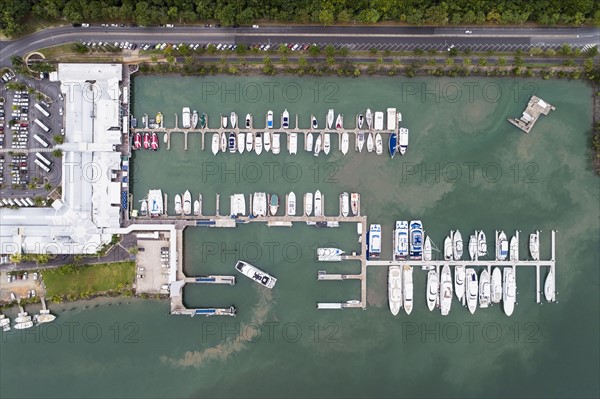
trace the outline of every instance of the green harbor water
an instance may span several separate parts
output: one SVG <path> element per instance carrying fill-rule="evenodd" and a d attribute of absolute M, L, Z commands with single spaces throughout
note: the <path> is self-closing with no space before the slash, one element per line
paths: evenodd
<path fill-rule="evenodd" d="M 133 112 L 140 122 L 143 114 L 162 112 L 169 127 L 185 105 L 208 114 L 210 127 L 218 126 L 220 113 L 254 114 L 255 126 L 263 127 L 266 110 L 273 109 L 277 127 L 279 115 L 287 108 L 295 126 L 294 115 L 299 114 L 300 127 L 308 128 L 310 114 L 314 112 L 323 128 L 329 107 L 345 115 L 345 127 L 353 127 L 356 113 L 397 107 L 410 131 L 409 150 L 403 158 L 352 150 L 344 157 L 333 139 L 331 154 L 315 157 L 303 150 L 301 139 L 297 156 L 288 155 L 283 139 L 281 154 L 211 154 L 209 135 L 203 152 L 199 134 L 189 134 L 189 149 L 185 152 L 183 134 L 173 133 L 170 152 L 162 140 L 159 152 L 139 151 L 133 156 L 132 188 L 136 208 L 149 189 L 160 188 L 168 194 L 171 212 L 175 195 L 189 189 L 194 197 L 202 192 L 204 214 L 215 214 L 215 193 L 221 193 L 221 215 L 229 211 L 229 194 L 263 191 L 278 194 L 283 204 L 286 192 L 295 191 L 300 206 L 304 192 L 320 190 L 325 194 L 325 214 L 338 214 L 338 195 L 344 191 L 361 193 L 362 212 L 370 222 L 383 224 L 383 259 L 391 258 L 393 221 L 419 219 L 439 248 L 449 229 L 460 229 L 465 238 L 475 229 L 484 229 L 491 244 L 494 230 L 521 231 L 520 256 L 527 257 L 527 234 L 540 229 L 542 258 L 550 258 L 550 230 L 558 229 L 556 247 L 558 304 L 535 304 L 535 268 L 517 269 L 517 304 L 513 317 L 506 317 L 499 305 L 471 314 L 454 299 L 449 317 L 426 309 L 424 271 L 415 270 L 415 310 L 392 317 L 387 304 L 387 268 L 369 267 L 367 310 L 316 311 L 316 302 L 338 302 L 361 298 L 359 281 L 316 281 L 317 271 L 359 273 L 357 262 L 316 263 L 315 248 L 334 244 L 347 252 L 360 251 L 355 224 L 343 223 L 339 229 L 318 229 L 305 225 L 271 228 L 259 222 L 230 229 L 187 228 L 184 238 L 184 260 L 186 274 L 234 274 L 233 264 L 239 257 L 251 261 L 279 278 L 275 289 L 267 290 L 240 276 L 235 286 L 187 286 L 183 298 L 188 307 L 236 305 L 237 318 L 195 318 L 168 316 L 169 303 L 126 298 L 106 299 L 50 306 L 59 317 L 55 323 L 20 333 L 13 331 L 0 337 L 0 396 L 29 398 L 128 397 L 344 397 L 597 397 L 599 393 L 600 275 L 599 181 L 589 169 L 592 90 L 582 82 L 472 78 L 458 79 L 239 77 L 139 77 L 134 80 Z M 530 135 L 523 134 L 505 119 L 520 116 L 533 93 L 555 106 L 556 110 L 540 118 Z"/>

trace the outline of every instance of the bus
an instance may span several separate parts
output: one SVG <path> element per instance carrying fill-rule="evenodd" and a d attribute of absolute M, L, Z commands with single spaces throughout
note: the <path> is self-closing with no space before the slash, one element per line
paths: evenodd
<path fill-rule="evenodd" d="M 38 159 L 49 167 L 52 166 L 52 162 L 49 160 L 42 154 L 38 152 L 35 153 L 37 159 Z"/>
<path fill-rule="evenodd" d="M 48 118 L 51 116 L 49 112 L 45 109 L 38 103 L 36 103 L 35 106 L 35 108 L 39 110 L 42 114 Z"/>
<path fill-rule="evenodd" d="M 48 143 L 41 137 L 37 134 L 34 134 L 34 139 L 44 147 L 46 148 L 49 147 L 49 143 Z M 37 123 L 37 118 L 36 121 Z"/>
<path fill-rule="evenodd" d="M 43 163 L 38 159 L 35 159 L 35 164 L 39 166 L 40 168 L 48 173 L 50 172 L 50 168 Z"/>
<path fill-rule="evenodd" d="M 38 119 L 36 117 L 35 122 L 39 127 L 40 127 L 47 133 L 49 133 L 50 132 L 50 128 L 49 128 Z"/>

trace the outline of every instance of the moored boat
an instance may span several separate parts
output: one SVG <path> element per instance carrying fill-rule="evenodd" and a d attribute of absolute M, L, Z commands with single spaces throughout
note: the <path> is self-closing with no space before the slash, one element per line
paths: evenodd
<path fill-rule="evenodd" d="M 162 125 L 163 120 L 162 113 L 159 111 L 156 116 L 156 124 L 160 126 Z"/>
<path fill-rule="evenodd" d="M 431 261 L 432 259 L 432 245 L 431 240 L 429 236 L 427 236 L 424 243 L 423 250 L 423 260 L 427 261 Z"/>
<path fill-rule="evenodd" d="M 511 267 L 505 267 L 503 270 L 503 299 L 502 297 L 504 311 L 507 316 L 511 316 L 514 310 L 514 306 L 516 301 L 516 283 L 513 268 Z"/>
<path fill-rule="evenodd" d="M 398 266 L 390 266 L 388 270 L 388 298 L 389 306 L 391 313 L 395 316 L 399 313 L 402 303 L 401 268 Z"/>
<path fill-rule="evenodd" d="M 469 254 L 471 260 L 475 260 L 477 253 L 477 238 L 475 234 L 471 235 L 470 234 L 468 246 Z"/>
<path fill-rule="evenodd" d="M 357 127 L 358 129 L 362 129 L 363 124 L 364 120 L 364 118 L 363 114 L 358 114 L 357 117 Z"/>
<path fill-rule="evenodd" d="M 193 205 L 194 215 L 196 215 L 196 216 L 200 215 L 200 202 L 199 200 L 195 200 Z"/>
<path fill-rule="evenodd" d="M 452 278 L 450 268 L 446 263 L 443 268 L 441 273 L 440 284 L 440 301 L 441 315 L 444 316 L 448 315 L 451 307 L 452 301 L 453 292 L 452 287 Z"/>
<path fill-rule="evenodd" d="M 467 268 L 466 270 L 465 285 L 466 283 L 465 289 L 466 301 L 469 311 L 473 315 L 477 307 L 478 293 L 478 279 L 475 270 L 471 268 Z"/>
<path fill-rule="evenodd" d="M 350 204 L 349 203 L 349 195 L 347 192 L 343 192 L 340 196 L 341 208 L 341 213 L 343 217 L 347 217 L 349 213 Z"/>
<path fill-rule="evenodd" d="M 174 201 L 175 207 L 175 213 L 178 214 L 182 214 L 183 210 L 182 205 L 182 201 L 181 196 L 180 194 L 176 194 Z"/>
<path fill-rule="evenodd" d="M 223 132 L 222 134 L 221 132 L 220 145 L 221 152 L 225 152 L 227 151 L 228 141 L 227 134 Z"/>
<path fill-rule="evenodd" d="M 269 110 L 267 114 L 267 124 L 266 128 L 268 129 L 272 129 L 273 127 L 273 111 L 271 110 Z"/>
<path fill-rule="evenodd" d="M 532 259 L 537 261 L 540 259 L 539 252 L 539 231 L 535 231 L 537 232 L 535 233 L 530 234 L 529 243 L 529 249 Z"/>
<path fill-rule="evenodd" d="M 135 150 L 140 149 L 142 145 L 141 136 L 142 135 L 138 132 L 135 133 L 134 139 L 133 146 Z"/>
<path fill-rule="evenodd" d="M 459 230 L 456 230 L 453 235 L 452 243 L 453 255 L 453 259 L 455 260 L 459 260 L 462 258 L 463 252 L 463 245 L 462 236 Z"/>
<path fill-rule="evenodd" d="M 366 121 L 368 129 L 371 129 L 372 127 L 373 117 L 372 113 L 370 109 L 368 109 L 367 108 L 365 118 L 366 116 Z"/>
<path fill-rule="evenodd" d="M 478 253 L 477 254 L 478 258 L 480 258 L 486 255 L 487 255 L 487 247 L 486 236 L 485 234 L 482 230 L 478 232 L 477 237 L 477 249 Z"/>
<path fill-rule="evenodd" d="M 402 127 L 399 129 L 398 140 L 398 148 L 400 155 L 404 155 L 406 152 L 408 147 L 409 131 L 407 128 Z"/>
<path fill-rule="evenodd" d="M 331 146 L 330 141 L 330 134 L 328 133 L 323 133 L 323 150 L 324 154 L 328 155 L 330 151 Z"/>
<path fill-rule="evenodd" d="M 342 261 L 342 256 L 345 252 L 338 248 L 317 248 L 317 261 L 325 261 L 329 262 L 334 261 Z"/>
<path fill-rule="evenodd" d="M 374 259 L 379 259 L 381 251 L 381 225 L 377 224 L 371 224 L 368 237 L 368 248 L 367 259 L 373 260 Z"/>
<path fill-rule="evenodd" d="M 191 193 L 187 190 L 186 190 L 183 196 L 183 214 L 188 215 L 190 215 L 192 211 L 191 197 Z"/>
<path fill-rule="evenodd" d="M 507 259 L 509 245 L 505 234 L 502 230 L 497 236 L 496 244 L 497 260 L 503 261 Z"/>
<path fill-rule="evenodd" d="M 501 301 L 503 293 L 502 290 L 502 274 L 500 268 L 496 267 L 492 270 L 491 283 L 491 299 L 492 303 L 498 303 Z"/>
<path fill-rule="evenodd" d="M 555 300 L 555 285 L 554 276 L 552 270 L 551 268 L 546 278 L 544 286 L 544 295 L 547 301 L 550 302 L 554 302 Z"/>
<path fill-rule="evenodd" d="M 389 142 L 388 148 L 389 146 L 389 152 L 392 159 L 395 155 L 397 151 L 397 134 L 394 132 L 390 133 Z"/>
<path fill-rule="evenodd" d="M 197 126 L 199 121 L 199 116 L 196 110 L 194 110 L 192 114 L 191 123 L 191 127 L 192 129 L 196 129 Z M 157 123 L 160 124 L 158 117 L 157 118 Z"/>
<path fill-rule="evenodd" d="M 254 146 L 254 133 L 252 132 L 247 132 L 246 135 L 246 150 L 247 152 L 251 152 L 253 150 Z"/>
<path fill-rule="evenodd" d="M 509 258 L 512 261 L 518 261 L 519 259 L 519 244 L 518 240 L 516 236 L 513 236 L 510 241 L 510 245 Z"/>
<path fill-rule="evenodd" d="M 327 129 L 330 130 L 332 128 L 335 116 L 334 114 L 334 110 L 333 109 L 329 109 L 327 116 Z"/>
<path fill-rule="evenodd" d="M 254 149 L 256 154 L 259 155 L 262 153 L 263 147 L 262 137 L 261 133 L 256 133 L 255 137 L 254 138 Z"/>
<path fill-rule="evenodd" d="M 358 210 L 360 198 L 360 194 L 358 193 L 351 193 L 351 208 L 352 212 L 354 215 L 358 215 Z"/>
<path fill-rule="evenodd" d="M 206 113 L 202 113 L 200 116 L 199 121 L 200 128 L 202 129 L 206 128 L 206 120 L 207 116 Z"/>
<path fill-rule="evenodd" d="M 320 217 L 323 215 L 322 200 L 322 196 L 321 191 L 317 190 L 314 195 L 314 204 L 313 202 L 314 208 L 314 213 L 316 217 Z"/>
<path fill-rule="evenodd" d="M 304 198 L 304 212 L 306 216 L 311 216 L 313 208 L 313 193 L 309 192 L 310 193 L 305 193 Z"/>
<path fill-rule="evenodd" d="M 276 215 L 279 207 L 279 198 L 277 194 L 271 194 L 269 200 L 269 210 L 271 215 L 274 216 Z"/>
<path fill-rule="evenodd" d="M 383 146 L 382 137 L 380 133 L 377 133 L 375 137 L 375 150 L 377 155 L 381 155 L 383 152 Z"/>
<path fill-rule="evenodd" d="M 486 308 L 490 305 L 491 299 L 491 294 L 490 277 L 488 272 L 485 268 L 481 273 L 479 280 L 479 308 Z"/>
<path fill-rule="evenodd" d="M 359 132 L 356 137 L 356 146 L 358 150 L 359 154 L 363 150 L 365 141 L 365 136 L 363 132 Z"/>
<path fill-rule="evenodd" d="M 228 143 L 228 148 L 230 153 L 235 153 L 237 150 L 236 138 L 236 134 L 234 132 L 230 132 L 229 137 Z"/>
<path fill-rule="evenodd" d="M 402 278 L 403 286 L 403 306 L 408 316 L 413 311 L 413 268 L 408 265 L 403 265 L 403 274 Z"/>
<path fill-rule="evenodd" d="M 158 136 L 156 132 L 154 132 L 152 133 L 151 144 L 151 149 L 155 151 L 157 151 L 159 147 L 159 141 Z"/>
<path fill-rule="evenodd" d="M 367 150 L 369 153 L 374 151 L 374 138 L 372 133 L 369 133 L 367 139 L 366 146 L 367 144 Z"/>
<path fill-rule="evenodd" d="M 321 151 L 322 143 L 322 134 L 317 134 L 316 137 L 314 148 L 314 156 L 318 156 Z"/>
<path fill-rule="evenodd" d="M 218 133 L 214 133 L 212 137 L 212 141 L 211 146 L 212 152 L 215 156 L 219 151 L 220 143 L 220 134 Z"/>
<path fill-rule="evenodd" d="M 287 215 L 290 216 L 295 216 L 296 214 L 296 196 L 294 192 L 293 191 L 288 194 L 287 201 Z"/>
<path fill-rule="evenodd" d="M 305 145 L 305 150 L 309 152 L 312 152 L 313 150 L 313 135 L 312 133 L 308 133 L 306 134 Z"/>
<path fill-rule="evenodd" d="M 150 137 L 151 137 L 149 132 L 145 132 L 144 135 L 143 146 L 146 150 L 150 148 Z"/>
<path fill-rule="evenodd" d="M 311 113 L 311 128 L 314 129 L 318 129 L 318 122 L 317 118 L 313 115 Z"/>
<path fill-rule="evenodd" d="M 387 130 L 391 131 L 396 129 L 397 123 L 397 113 L 396 108 L 388 108 L 387 111 Z"/>
<path fill-rule="evenodd" d="M 228 119 L 226 115 L 222 115 L 221 118 L 221 127 L 223 128 L 227 128 L 228 124 Z"/>
<path fill-rule="evenodd" d="M 272 134 L 272 138 L 271 149 L 272 153 L 276 155 L 280 153 L 281 148 L 280 137 L 280 133 L 274 133 Z"/>
<path fill-rule="evenodd" d="M 407 259 L 409 252 L 409 225 L 407 221 L 396 221 L 393 235 L 394 237 L 393 247 L 394 249 L 394 260 L 398 261 Z"/>
<path fill-rule="evenodd" d="M 345 155 L 347 154 L 349 147 L 349 135 L 347 132 L 343 132 L 341 136 L 341 152 Z"/>
<path fill-rule="evenodd" d="M 452 241 L 453 231 L 451 231 L 449 236 L 446 236 L 445 240 L 444 241 L 444 259 L 447 260 L 452 260 L 453 258 L 453 248 Z"/>
<path fill-rule="evenodd" d="M 374 115 L 374 129 L 378 131 L 383 130 L 384 116 L 383 112 L 377 111 L 376 111 Z"/>
<path fill-rule="evenodd" d="M 282 129 L 286 129 L 289 128 L 289 112 L 285 109 L 282 115 L 282 123 L 281 125 Z"/>
<path fill-rule="evenodd" d="M 339 130 L 343 128 L 343 118 L 342 114 L 338 114 L 338 118 L 337 116 L 336 121 L 335 128 Z"/>
<path fill-rule="evenodd" d="M 290 133 L 288 136 L 288 150 L 290 155 L 295 155 L 297 152 L 297 133 Z"/>
<path fill-rule="evenodd" d="M 189 129 L 191 126 L 191 119 L 190 108 L 188 107 L 184 107 L 182 110 L 182 127 L 186 129 Z"/>
<path fill-rule="evenodd" d="M 267 216 L 267 198 L 266 193 L 262 192 L 257 192 L 253 194 L 252 207 L 252 213 L 254 217 Z"/>
<path fill-rule="evenodd" d="M 423 243 L 422 239 L 423 235 L 423 228 L 421 220 L 415 220 L 410 222 L 410 259 L 420 260 L 422 257 L 422 253 L 423 249 L 422 247 Z"/>
<path fill-rule="evenodd" d="M 439 286 L 438 275 L 435 270 L 429 270 L 427 277 L 427 296 L 426 294 L 427 301 L 427 305 L 430 311 L 434 311 L 433 310 L 437 303 L 438 297 L 438 292 Z"/>
<path fill-rule="evenodd" d="M 462 302 L 465 295 L 465 290 L 466 284 L 465 277 L 466 279 L 465 272 L 465 267 L 461 265 L 457 265 L 454 269 L 454 290 L 456 294 L 458 300 Z"/>
<path fill-rule="evenodd" d="M 235 129 L 237 125 L 237 115 L 236 113 L 232 111 L 230 115 L 230 120 L 232 129 Z"/>
<path fill-rule="evenodd" d="M 244 261 L 239 260 L 235 265 L 235 269 L 259 284 L 267 288 L 272 289 L 275 285 L 278 280 L 274 277 L 250 264 Z"/>
<path fill-rule="evenodd" d="M 240 154 L 244 153 L 245 149 L 246 133 L 242 132 L 239 132 L 237 136 L 237 150 Z"/>
<path fill-rule="evenodd" d="M 250 129 L 252 125 L 252 118 L 251 114 L 248 113 L 246 116 L 245 121 L 245 127 L 246 129 Z"/>
<path fill-rule="evenodd" d="M 146 216 L 148 213 L 148 204 L 147 200 L 142 200 L 141 202 L 140 215 L 142 216 Z"/>
<path fill-rule="evenodd" d="M 269 131 L 265 131 L 263 134 L 263 147 L 266 153 L 271 151 L 271 134 Z"/>

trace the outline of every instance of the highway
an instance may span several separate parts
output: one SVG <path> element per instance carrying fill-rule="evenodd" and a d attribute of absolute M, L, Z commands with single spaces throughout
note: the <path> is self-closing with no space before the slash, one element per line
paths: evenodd
<path fill-rule="evenodd" d="M 212 28 L 199 26 L 151 27 L 103 27 L 97 24 L 89 27 L 60 26 L 42 30 L 16 40 L 1 42 L 0 66 L 10 66 L 10 56 L 21 55 L 42 48 L 77 41 L 95 41 L 149 43 L 167 42 L 176 43 L 218 43 L 237 44 L 270 43 L 274 45 L 281 43 L 315 43 L 322 46 L 333 44 L 336 48 L 345 47 L 351 50 L 367 50 L 374 47 L 380 50 L 409 51 L 419 48 L 423 50 L 443 50 L 455 45 L 458 50 L 469 48 L 474 51 L 513 51 L 519 49 L 525 50 L 533 46 L 556 48 L 565 43 L 581 48 L 600 44 L 600 29 L 592 27 L 564 28 L 535 28 L 489 27 L 472 28 L 428 27 L 350 26 L 325 27 L 321 26 L 265 26 L 255 29 L 249 27 L 233 28 Z"/>

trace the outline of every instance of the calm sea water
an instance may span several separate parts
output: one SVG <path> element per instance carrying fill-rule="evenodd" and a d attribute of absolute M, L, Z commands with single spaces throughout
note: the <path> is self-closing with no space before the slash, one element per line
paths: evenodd
<path fill-rule="evenodd" d="M 236 286 L 188 286 L 184 293 L 187 306 L 227 306 L 234 303 L 240 312 L 236 319 L 205 319 L 167 316 L 168 303 L 127 299 L 105 300 L 51 306 L 59 317 L 55 324 L 23 333 L 4 334 L 0 346 L 0 396 L 5 397 L 347 397 L 546 396 L 599 396 L 599 342 L 599 185 L 588 166 L 592 90 L 581 82 L 532 80 L 363 78 L 359 79 L 314 78 L 218 77 L 199 78 L 141 77 L 135 80 L 134 112 L 137 117 L 162 111 L 169 126 L 184 105 L 209 114 L 210 126 L 217 126 L 219 113 L 254 113 L 255 125 L 262 126 L 265 111 L 298 113 L 301 127 L 308 127 L 311 112 L 318 116 L 322 127 L 329 107 L 345 114 L 345 127 L 353 125 L 354 115 L 367 107 L 382 111 L 391 106 L 398 108 L 411 132 L 408 155 L 393 159 L 368 153 L 341 155 L 334 140 L 330 156 L 288 155 L 283 144 L 281 154 L 212 155 L 208 139 L 206 151 L 200 151 L 200 136 L 190 134 L 188 151 L 183 151 L 183 134 L 173 134 L 170 152 L 164 146 L 156 153 L 141 151 L 134 155 L 133 193 L 136 200 L 143 198 L 149 188 L 162 188 L 171 198 L 189 188 L 193 195 L 204 194 L 204 213 L 215 212 L 215 194 L 220 192 L 222 213 L 229 208 L 229 194 L 265 191 L 281 195 L 293 190 L 300 200 L 303 193 L 319 189 L 325 194 L 327 214 L 337 214 L 337 196 L 343 191 L 362 192 L 362 212 L 384 227 L 383 257 L 391 257 L 393 223 L 397 219 L 422 219 L 427 232 L 439 245 L 450 228 L 462 230 L 464 238 L 475 229 L 484 229 L 491 238 L 495 229 L 522 233 L 521 254 L 526 254 L 526 235 L 538 228 L 542 231 L 542 254 L 550 257 L 550 230 L 557 229 L 557 304 L 535 304 L 535 270 L 518 270 L 518 307 L 509 319 L 498 305 L 471 315 L 455 301 L 448 318 L 427 310 L 425 300 L 425 273 L 415 269 L 415 311 L 393 317 L 387 307 L 387 269 L 368 269 L 368 310 L 316 311 L 315 302 L 357 300 L 361 290 L 358 281 L 317 282 L 317 271 L 353 273 L 361 270 L 358 263 L 317 264 L 314 249 L 329 242 L 350 252 L 360 250 L 354 224 L 335 229 L 315 229 L 304 225 L 291 228 L 269 228 L 259 223 L 231 229 L 188 229 L 185 234 L 185 269 L 188 274 L 233 273 L 233 263 L 240 257 L 257 263 L 278 278 L 277 288 L 270 292 L 240 277 Z M 550 115 L 540 119 L 530 136 L 521 133 L 505 120 L 520 115 L 532 93 L 557 106 Z"/>

